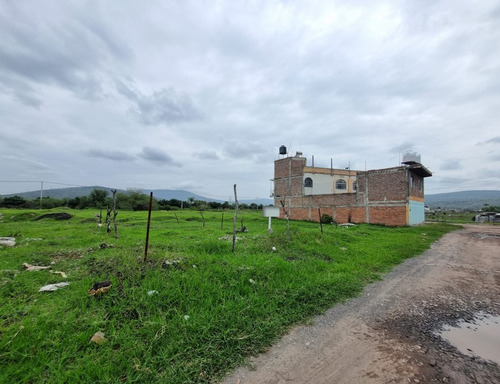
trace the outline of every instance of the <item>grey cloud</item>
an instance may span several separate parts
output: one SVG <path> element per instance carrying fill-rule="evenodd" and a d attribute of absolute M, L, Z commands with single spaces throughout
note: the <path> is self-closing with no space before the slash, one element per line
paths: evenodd
<path fill-rule="evenodd" d="M 445 171 L 449 171 L 460 170 L 464 168 L 462 164 L 460 159 L 453 158 L 455 159 L 449 159 L 445 162 L 441 164 L 440 169 L 441 170 Z"/>
<path fill-rule="evenodd" d="M 99 20 L 99 16 L 93 14 L 93 19 L 86 21 L 78 9 L 69 9 L 69 19 L 56 22 L 46 22 L 44 12 L 59 11 L 52 9 L 32 9 L 31 4 L 23 8 L 23 3 L 12 3 L 4 6 L 0 16 L 0 30 L 2 37 L 0 44 L 0 76 L 0 82 L 19 99 L 28 105 L 39 107 L 41 99 L 32 93 L 37 91 L 31 87 L 31 92 L 26 89 L 27 84 L 39 85 L 54 84 L 69 90 L 82 99 L 94 99 L 102 96 L 101 80 L 104 63 L 112 56 L 122 60 L 131 56 L 130 51 L 121 43 L 120 39 L 104 27 L 104 22 Z M 32 17 L 34 12 L 41 13 L 39 18 Z M 8 82 L 2 81 L 6 77 L 12 80 Z M 71 14 L 76 14 L 79 16 L 72 19 Z"/>
<path fill-rule="evenodd" d="M 139 91 L 135 89 L 136 88 L 132 85 L 128 85 L 123 82 L 119 80 L 118 79 L 115 83 L 115 84 L 117 91 L 128 99 L 134 102 L 137 102 L 142 96 Z"/>
<path fill-rule="evenodd" d="M 216 152 L 214 151 L 206 150 L 202 150 L 202 151 L 194 153 L 193 156 L 200 159 L 209 160 L 218 160 L 220 159 Z"/>
<path fill-rule="evenodd" d="M 201 118 L 201 114 L 196 107 L 190 96 L 184 93 L 180 93 L 171 87 L 162 89 L 154 92 L 150 95 L 144 95 L 139 91 L 134 89 L 122 82 L 118 81 L 116 87 L 119 92 L 135 104 L 132 111 L 138 121 L 146 125 L 154 125 L 174 123 L 180 123 L 198 120 Z"/>
<path fill-rule="evenodd" d="M 496 136 L 498 137 L 494 137 L 487 140 L 486 141 L 477 143 L 476 145 L 494 144 L 500 143 L 500 136 Z"/>
<path fill-rule="evenodd" d="M 390 147 L 390 152 L 405 152 L 409 150 L 414 150 L 415 143 L 416 142 L 406 141 L 402 143 L 391 148 Z"/>
<path fill-rule="evenodd" d="M 500 161 L 500 153 L 498 152 L 493 152 L 488 155 L 488 159 L 495 162 Z"/>
<path fill-rule="evenodd" d="M 0 69 L 0 84 L 2 84 L 6 93 L 11 95 L 25 105 L 33 107 L 39 109 L 42 103 L 41 97 L 38 97 L 34 89 L 25 81 L 21 79 L 15 78 L 4 73 L 3 74 Z"/>
<path fill-rule="evenodd" d="M 203 187 L 204 186 L 197 181 L 193 180 L 185 180 L 177 183 L 172 186 L 174 189 L 187 190 L 193 190 L 202 189 Z"/>
<path fill-rule="evenodd" d="M 96 41 L 99 43 L 98 47 L 101 54 L 110 52 L 112 57 L 120 60 L 128 60 L 134 57 L 134 53 L 125 42 L 106 25 L 107 21 L 102 18 L 101 14 L 91 13 L 87 13 L 83 15 L 82 24 L 85 28 L 88 35 L 86 42 L 88 46 Z"/>
<path fill-rule="evenodd" d="M 3 157 L 6 161 L 15 162 L 22 165 L 24 171 L 28 171 L 43 172 L 51 170 L 51 166 L 47 162 L 42 162 L 36 159 L 23 156 L 15 155 L 8 155 Z"/>
<path fill-rule="evenodd" d="M 63 87 L 69 89 L 79 96 L 85 98 L 89 98 L 100 92 L 100 86 L 98 81 L 92 71 L 85 67 L 84 60 L 75 60 L 74 55 L 68 52 L 62 46 L 58 47 L 58 42 L 51 45 L 40 43 L 39 45 L 27 44 L 26 38 L 31 40 L 32 36 L 17 36 L 14 38 L 16 46 L 4 46 L 0 51 L 0 70 L 17 81 L 17 83 L 22 86 L 25 82 L 33 82 L 39 84 L 46 84 L 55 83 Z M 74 42 L 67 45 L 71 47 L 79 44 Z M 61 41 L 59 45 L 64 45 Z"/>
<path fill-rule="evenodd" d="M 495 169 L 483 169 L 479 171 L 478 172 L 478 180 L 483 181 L 487 183 L 492 182 L 493 184 L 491 185 L 497 185 L 500 180 L 498 173 L 498 171 L 495 167 Z M 495 189 L 499 189 L 496 186 Z"/>
<path fill-rule="evenodd" d="M 230 158 L 243 159 L 251 159 L 256 160 L 263 157 L 260 155 L 267 153 L 270 149 L 266 146 L 257 142 L 249 142 L 232 140 L 227 142 L 224 146 L 224 154 Z"/>
<path fill-rule="evenodd" d="M 15 92 L 15 96 L 19 101 L 28 106 L 30 106 L 34 108 L 39 109 L 42 104 L 42 100 L 38 98 L 34 95 L 32 93 L 20 92 Z"/>
<path fill-rule="evenodd" d="M 92 149 L 87 152 L 90 156 L 94 157 L 107 159 L 117 161 L 131 161 L 135 159 L 135 157 L 124 152 L 120 151 L 96 149 Z"/>
<path fill-rule="evenodd" d="M 139 99 L 137 103 L 139 118 L 144 124 L 153 125 L 164 123 L 175 123 L 196 120 L 201 116 L 196 109 L 190 97 L 184 94 L 179 94 L 172 88 L 155 92 L 150 96 Z"/>
<path fill-rule="evenodd" d="M 150 147 L 143 147 L 142 152 L 137 155 L 145 160 L 153 162 L 159 164 L 165 164 L 177 166 L 181 165 L 175 161 L 170 155 L 166 154 L 163 150 Z"/>
<path fill-rule="evenodd" d="M 50 52 L 14 52 L 14 50 L 5 50 L 0 52 L 0 65 L 2 70 L 18 78 L 36 82 L 37 83 L 56 83 L 64 88 L 68 88 L 82 98 L 92 98 L 102 90 L 96 77 L 93 73 L 84 71 L 75 63 L 61 52 L 54 51 Z"/>

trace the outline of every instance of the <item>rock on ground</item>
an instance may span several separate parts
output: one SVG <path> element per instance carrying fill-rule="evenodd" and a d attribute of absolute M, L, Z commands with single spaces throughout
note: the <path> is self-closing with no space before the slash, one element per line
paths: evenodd
<path fill-rule="evenodd" d="M 0 237 L 0 245 L 6 247 L 12 247 L 16 245 L 16 239 L 13 237 Z"/>

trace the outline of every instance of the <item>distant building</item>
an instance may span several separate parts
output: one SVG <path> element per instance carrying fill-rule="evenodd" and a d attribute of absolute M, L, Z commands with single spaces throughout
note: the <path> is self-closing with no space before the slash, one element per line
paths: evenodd
<path fill-rule="evenodd" d="M 492 212 L 482 212 L 474 217 L 473 220 L 479 223 L 500 223 L 500 213 Z"/>
<path fill-rule="evenodd" d="M 287 156 L 274 161 L 273 193 L 275 205 L 280 207 L 280 217 L 284 217 L 284 207 L 289 213 L 291 219 L 300 220 L 319 221 L 318 207 L 321 213 L 330 215 L 337 223 L 367 223 L 394 226 L 417 225 L 425 221 L 424 193 L 424 179 L 433 174 L 420 163 L 420 155 L 413 152 L 406 153 L 400 166 L 389 168 L 364 171 L 307 166 L 305 157 L 299 152 L 293 157 Z M 280 155 L 287 155 L 283 145 L 280 149 Z"/>

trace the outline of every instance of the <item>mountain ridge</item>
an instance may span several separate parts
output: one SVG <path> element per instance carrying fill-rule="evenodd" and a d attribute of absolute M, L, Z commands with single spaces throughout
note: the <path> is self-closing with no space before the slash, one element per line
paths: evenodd
<path fill-rule="evenodd" d="M 148 195 L 152 191 L 154 197 L 160 200 L 164 199 L 166 200 L 175 199 L 183 201 L 188 201 L 191 197 L 195 200 L 223 203 L 225 200 L 215 199 L 199 195 L 189 191 L 172 189 L 131 189 L 133 190 L 137 190 Z M 42 197 L 50 197 L 60 199 L 66 198 L 70 199 L 78 197 L 88 196 L 94 189 L 105 190 L 110 197 L 112 188 L 100 186 L 88 186 L 84 187 L 71 187 L 42 190 Z M 39 190 L 1 195 L 0 198 L 16 196 L 19 196 L 26 199 L 36 199 L 40 197 L 41 191 Z M 240 203 L 249 204 L 253 204 L 251 203 L 266 205 L 273 204 L 273 199 L 257 198 L 255 199 L 245 199 L 239 200 Z M 117 189 L 118 193 L 127 193 L 127 190 Z"/>
<path fill-rule="evenodd" d="M 479 210 L 483 208 L 485 204 L 493 206 L 500 206 L 500 190 L 469 190 L 467 191 L 451 192 L 425 195 L 425 203 L 430 209 L 439 208 L 451 209 L 474 210 Z"/>

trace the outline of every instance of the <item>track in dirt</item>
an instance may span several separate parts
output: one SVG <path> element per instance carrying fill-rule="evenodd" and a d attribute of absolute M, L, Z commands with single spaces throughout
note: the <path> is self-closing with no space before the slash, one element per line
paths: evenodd
<path fill-rule="evenodd" d="M 437 333 L 443 326 L 457 324 L 461 319 L 472 320 L 479 313 L 500 315 L 500 226 L 465 225 L 464 229 L 447 234 L 422 255 L 406 261 L 385 276 L 383 280 L 368 286 L 360 297 L 332 308 L 323 315 L 316 318 L 312 326 L 302 326 L 295 328 L 266 353 L 250 359 L 247 367 L 240 368 L 224 380 L 224 384 L 270 384 L 295 383 L 334 384 L 368 383 L 372 384 L 393 383 L 500 383 L 500 367 L 496 364 L 476 357 L 463 354 L 442 339 Z"/>

